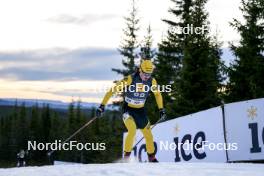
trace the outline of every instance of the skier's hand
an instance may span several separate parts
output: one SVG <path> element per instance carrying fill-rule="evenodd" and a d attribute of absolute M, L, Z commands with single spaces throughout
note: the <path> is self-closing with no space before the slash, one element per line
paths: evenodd
<path fill-rule="evenodd" d="M 161 122 L 162 121 L 166 119 L 166 113 L 164 108 L 163 108 L 159 110 Z"/>
<path fill-rule="evenodd" d="M 96 117 L 100 118 L 100 116 L 101 118 L 104 111 L 104 108 L 105 106 L 101 104 L 97 109 L 96 112 Z"/>

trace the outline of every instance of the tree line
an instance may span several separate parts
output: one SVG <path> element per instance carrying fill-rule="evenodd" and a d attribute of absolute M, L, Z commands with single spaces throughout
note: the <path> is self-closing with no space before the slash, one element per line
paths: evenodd
<path fill-rule="evenodd" d="M 42 143 L 53 143 L 60 140 L 63 141 L 71 135 L 93 117 L 95 116 L 95 108 L 89 109 L 82 109 L 80 100 L 77 102 L 71 102 L 67 110 L 51 109 L 48 104 L 41 105 L 37 104 L 32 107 L 26 107 L 24 103 L 20 106 L 16 104 L 12 107 L 1 107 L 0 118 L 0 167 L 8 167 L 16 165 L 16 155 L 21 149 L 26 150 L 28 149 L 28 142 L 36 141 L 37 144 Z M 80 143 L 105 143 L 106 150 L 98 150 L 94 151 L 90 150 L 83 150 L 79 151 L 75 148 L 71 151 L 56 151 L 50 157 L 46 154 L 50 151 L 44 150 L 33 150 L 27 151 L 26 158 L 28 165 L 37 165 L 50 164 L 55 160 L 59 160 L 71 162 L 88 163 L 98 163 L 111 162 L 119 158 L 122 150 L 122 137 L 124 128 L 120 119 L 120 115 L 118 111 L 106 111 L 103 118 L 96 121 L 73 138 L 70 140 Z M 2 111 L 6 111 L 9 109 L 10 113 L 3 115 Z"/>

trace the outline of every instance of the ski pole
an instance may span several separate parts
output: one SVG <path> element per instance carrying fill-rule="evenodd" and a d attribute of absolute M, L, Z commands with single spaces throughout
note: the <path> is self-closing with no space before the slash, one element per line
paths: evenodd
<path fill-rule="evenodd" d="M 160 122 L 164 120 L 165 120 L 165 118 L 161 118 L 150 128 L 152 129 Z M 133 149 L 145 138 L 143 137 L 134 145 Z"/>
<path fill-rule="evenodd" d="M 62 145 L 71 139 L 77 134 L 92 123 L 92 122 L 98 118 L 96 115 L 95 117 L 94 117 L 85 124 L 75 132 L 69 137 L 67 139 L 62 142 Z M 49 152 L 46 154 L 49 156 L 57 150 L 53 150 Z"/>

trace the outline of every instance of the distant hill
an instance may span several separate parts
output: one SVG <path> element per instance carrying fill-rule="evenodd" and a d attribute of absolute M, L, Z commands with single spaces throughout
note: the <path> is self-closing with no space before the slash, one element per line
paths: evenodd
<path fill-rule="evenodd" d="M 69 102 L 64 102 L 56 100 L 52 100 L 34 99 L 23 99 L 5 98 L 0 98 L 0 106 L 13 106 L 17 103 L 18 106 L 22 105 L 24 102 L 26 107 L 31 107 L 35 105 L 36 105 L 36 102 L 40 108 L 41 107 L 46 104 L 49 104 L 50 108 L 54 109 L 58 109 L 67 110 L 69 105 Z M 81 103 L 81 108 L 84 109 L 89 109 L 96 108 L 100 105 L 98 103 L 82 102 Z M 107 106 L 108 111 L 109 110 L 116 110 L 117 108 L 111 104 Z M 76 102 L 75 102 L 76 104 L 78 103 Z"/>

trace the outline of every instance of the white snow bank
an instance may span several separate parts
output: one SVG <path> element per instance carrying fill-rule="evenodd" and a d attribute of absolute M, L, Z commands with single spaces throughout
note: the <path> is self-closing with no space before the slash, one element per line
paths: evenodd
<path fill-rule="evenodd" d="M 77 165 L 75 164 L 80 165 L 80 163 L 68 162 L 60 161 L 56 161 L 55 159 L 54 164 L 55 165 Z"/>
<path fill-rule="evenodd" d="M 227 163 L 221 164 L 217 163 L 115 163 L 113 164 L 102 164 L 70 165 L 66 165 L 35 167 L 18 168 L 4 169 L 0 169 L 0 176 L 194 176 L 192 175 L 199 176 L 263 176 L 264 172 L 264 164 L 231 164 Z"/>

